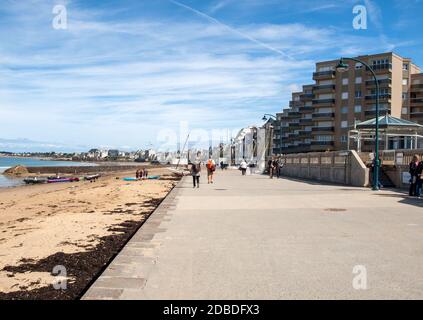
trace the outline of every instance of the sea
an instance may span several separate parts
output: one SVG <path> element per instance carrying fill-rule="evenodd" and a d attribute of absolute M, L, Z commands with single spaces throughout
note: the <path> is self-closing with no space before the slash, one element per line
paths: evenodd
<path fill-rule="evenodd" d="M 63 161 L 43 160 L 35 158 L 24 158 L 4 157 L 0 157 L 0 188 L 17 186 L 23 184 L 22 178 L 14 178 L 6 176 L 1 174 L 7 169 L 14 166 L 19 165 L 29 167 L 33 167 L 64 166 L 62 167 L 71 166 L 92 166 L 92 163 L 85 163 L 77 162 Z"/>

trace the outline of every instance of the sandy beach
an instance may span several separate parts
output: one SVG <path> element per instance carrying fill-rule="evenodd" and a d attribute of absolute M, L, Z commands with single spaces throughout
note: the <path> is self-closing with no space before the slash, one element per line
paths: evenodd
<path fill-rule="evenodd" d="M 0 190 L 0 299 L 75 299 L 120 249 L 180 179 L 165 168 L 149 169 L 151 175 L 161 175 L 161 180 L 148 180 L 132 182 L 125 182 L 121 178 L 127 176 L 134 176 L 133 172 L 123 172 L 109 173 L 93 183 L 87 182 L 26 186 Z M 55 290 L 51 284 L 57 279 L 52 274 L 54 266 L 62 266 L 66 267 L 67 290 Z"/>

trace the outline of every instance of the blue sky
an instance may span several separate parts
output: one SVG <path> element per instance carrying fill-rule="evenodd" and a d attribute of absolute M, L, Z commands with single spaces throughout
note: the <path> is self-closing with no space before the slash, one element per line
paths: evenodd
<path fill-rule="evenodd" d="M 354 55 L 391 51 L 414 59 L 418 65 L 423 66 L 423 44 L 421 35 L 423 20 L 417 17 L 423 10 L 423 0 L 318 0 L 243 0 L 143 0 L 64 0 L 0 0 L 0 150 L 81 150 L 92 147 L 114 147 L 122 149 L 137 149 L 152 145 L 159 146 L 158 137 L 163 130 L 177 133 L 181 121 L 187 121 L 190 128 L 230 130 L 259 123 L 263 113 L 275 113 L 287 106 L 292 91 L 299 89 L 302 84 L 312 83 L 311 76 L 316 61 Z M 352 28 L 353 7 L 360 4 L 365 5 L 368 11 L 368 30 L 356 30 Z M 67 9 L 67 30 L 57 30 L 52 27 L 52 7 L 62 3 Z"/>

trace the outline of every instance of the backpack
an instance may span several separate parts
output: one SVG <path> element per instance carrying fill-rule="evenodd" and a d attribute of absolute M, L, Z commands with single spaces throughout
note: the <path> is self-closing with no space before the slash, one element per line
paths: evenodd
<path fill-rule="evenodd" d="M 207 168 L 212 171 L 213 171 L 215 170 L 215 166 L 213 162 L 213 160 L 208 160 L 207 164 Z"/>

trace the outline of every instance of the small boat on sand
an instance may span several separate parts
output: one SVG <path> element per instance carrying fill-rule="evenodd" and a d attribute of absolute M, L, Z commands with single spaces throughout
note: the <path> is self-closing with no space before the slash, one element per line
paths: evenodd
<path fill-rule="evenodd" d="M 125 177 L 127 178 L 123 178 L 123 181 L 137 181 L 140 179 L 129 177 Z"/>
<path fill-rule="evenodd" d="M 94 175 L 85 176 L 84 179 L 84 180 L 89 181 L 94 181 L 98 179 L 98 177 L 99 179 L 101 175 L 99 174 L 96 174 Z"/>
<path fill-rule="evenodd" d="M 27 184 L 42 184 L 47 182 L 47 179 L 43 178 L 35 177 L 29 177 L 22 180 Z"/>
<path fill-rule="evenodd" d="M 148 176 L 148 178 L 146 179 L 152 180 L 156 180 L 160 179 L 160 176 Z"/>
<path fill-rule="evenodd" d="M 78 182 L 79 180 L 80 179 L 76 177 L 74 178 L 59 178 L 49 179 L 48 178 L 47 183 L 55 183 L 72 182 Z"/>

